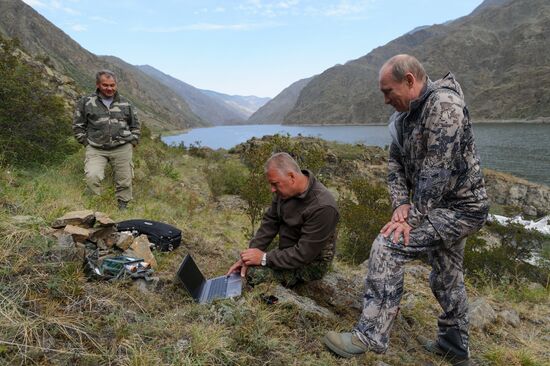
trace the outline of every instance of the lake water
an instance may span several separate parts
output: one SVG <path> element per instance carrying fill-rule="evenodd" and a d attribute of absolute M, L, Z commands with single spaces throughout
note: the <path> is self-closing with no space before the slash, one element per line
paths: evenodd
<path fill-rule="evenodd" d="M 490 123 L 492 124 L 474 124 L 474 131 L 477 145 L 482 161 L 482 166 L 509 173 L 534 182 L 550 185 L 550 124 Z M 327 140 L 348 143 L 360 143 L 368 145 L 383 146 L 390 144 L 391 140 L 386 126 L 297 126 L 275 125 L 245 125 L 243 126 L 224 126 L 193 129 L 186 133 L 180 135 L 166 136 L 161 139 L 166 143 L 178 145 L 182 142 L 187 146 L 199 142 L 201 146 L 206 146 L 214 149 L 223 148 L 228 149 L 253 137 L 259 137 L 277 133 L 318 137 Z"/>

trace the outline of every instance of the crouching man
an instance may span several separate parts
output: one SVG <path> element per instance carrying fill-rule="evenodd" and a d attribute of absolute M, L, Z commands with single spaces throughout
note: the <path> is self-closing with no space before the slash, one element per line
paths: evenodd
<path fill-rule="evenodd" d="M 231 266 L 227 274 L 240 270 L 242 278 L 246 276 L 249 284 L 254 285 L 269 280 L 276 280 L 287 286 L 292 286 L 299 282 L 304 282 L 321 279 L 329 269 L 335 253 L 336 227 L 339 217 L 335 199 L 325 186 L 316 180 L 312 173 L 306 170 L 301 170 L 295 160 L 288 153 L 276 153 L 265 164 L 266 177 L 274 194 L 272 204 L 263 217 L 261 225 L 249 244 L 249 248 L 240 253 L 241 259 Z M 278 248 L 266 252 L 269 245 L 278 234 L 279 236 Z"/>

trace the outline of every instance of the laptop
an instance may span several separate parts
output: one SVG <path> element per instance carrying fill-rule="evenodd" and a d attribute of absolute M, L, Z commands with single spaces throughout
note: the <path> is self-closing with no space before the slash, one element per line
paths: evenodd
<path fill-rule="evenodd" d="M 242 284 L 239 272 L 235 272 L 228 276 L 221 276 L 206 280 L 193 259 L 188 253 L 183 260 L 177 273 L 179 279 L 190 294 L 198 303 L 210 303 L 215 299 L 236 297 L 240 295 L 242 290 Z"/>

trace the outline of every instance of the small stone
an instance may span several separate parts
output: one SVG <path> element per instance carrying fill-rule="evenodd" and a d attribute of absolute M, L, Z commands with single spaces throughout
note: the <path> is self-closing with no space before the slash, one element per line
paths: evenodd
<path fill-rule="evenodd" d="M 115 244 L 117 247 L 123 250 L 127 250 L 133 242 L 134 238 L 132 234 L 128 232 L 119 232 Z"/>
<path fill-rule="evenodd" d="M 95 215 L 96 221 L 99 225 L 100 226 L 113 226 L 117 223 L 115 221 L 110 218 L 105 214 L 101 212 L 96 212 Z"/>
<path fill-rule="evenodd" d="M 93 227 L 95 220 L 95 216 L 93 211 L 89 210 L 83 210 L 81 211 L 75 211 L 69 212 L 60 218 L 56 219 L 51 226 L 54 228 L 60 228 L 64 227 L 68 225 L 83 225 L 89 227 Z"/>
<path fill-rule="evenodd" d="M 66 233 L 62 234 L 58 237 L 58 247 L 63 249 L 76 247 L 75 246 L 75 240 L 74 240 L 72 235 Z"/>
<path fill-rule="evenodd" d="M 185 352 L 190 346 L 190 342 L 188 339 L 184 338 L 180 339 L 179 339 L 176 344 L 176 348 L 178 352 Z"/>
<path fill-rule="evenodd" d="M 489 303 L 483 298 L 478 298 L 472 302 L 469 306 L 468 312 L 469 312 L 470 325 L 472 328 L 483 329 L 490 324 L 494 323 L 497 319 L 497 315 Z"/>
<path fill-rule="evenodd" d="M 124 252 L 123 255 L 130 257 L 141 259 L 146 262 L 150 264 L 152 268 L 156 268 L 157 264 L 156 260 L 150 249 L 150 243 L 146 235 L 141 235 L 134 239 L 132 244 L 131 244 L 129 249 Z"/>
<path fill-rule="evenodd" d="M 100 239 L 107 241 L 108 237 L 113 234 L 116 233 L 116 229 L 112 226 L 100 227 L 102 226 L 90 229 L 90 239 L 92 242 L 96 242 Z M 114 243 L 110 246 L 114 245 Z"/>
<path fill-rule="evenodd" d="M 319 315 L 319 316 L 329 318 L 335 318 L 335 315 L 329 310 L 319 305 L 313 300 L 307 297 L 301 296 L 295 293 L 295 292 L 280 285 L 276 285 L 278 286 L 274 289 L 274 295 L 279 299 L 277 304 L 281 304 L 288 303 L 294 305 L 303 311 Z"/>
<path fill-rule="evenodd" d="M 498 318 L 500 318 L 503 322 L 508 324 L 516 328 L 520 325 L 520 318 L 518 314 L 515 310 L 505 310 L 498 313 Z"/>
<path fill-rule="evenodd" d="M 66 225 L 64 229 L 64 233 L 67 234 L 72 235 L 73 239 L 76 241 L 82 242 L 86 240 L 90 237 L 90 233 L 89 229 L 87 229 L 80 227 L 72 225 Z"/>
<path fill-rule="evenodd" d="M 158 287 L 159 283 L 159 277 L 150 277 L 148 281 L 142 278 L 138 278 L 138 279 L 134 281 L 134 283 L 138 290 L 143 293 L 148 294 L 155 291 Z"/>

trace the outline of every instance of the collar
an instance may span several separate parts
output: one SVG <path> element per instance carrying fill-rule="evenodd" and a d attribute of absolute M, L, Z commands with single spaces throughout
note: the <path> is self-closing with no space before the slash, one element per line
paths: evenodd
<path fill-rule="evenodd" d="M 294 196 L 295 198 L 304 199 L 307 195 L 311 189 L 315 181 L 315 178 L 311 171 L 307 170 L 302 170 L 301 172 L 306 176 L 308 177 L 308 186 L 305 191 L 296 196 Z"/>

